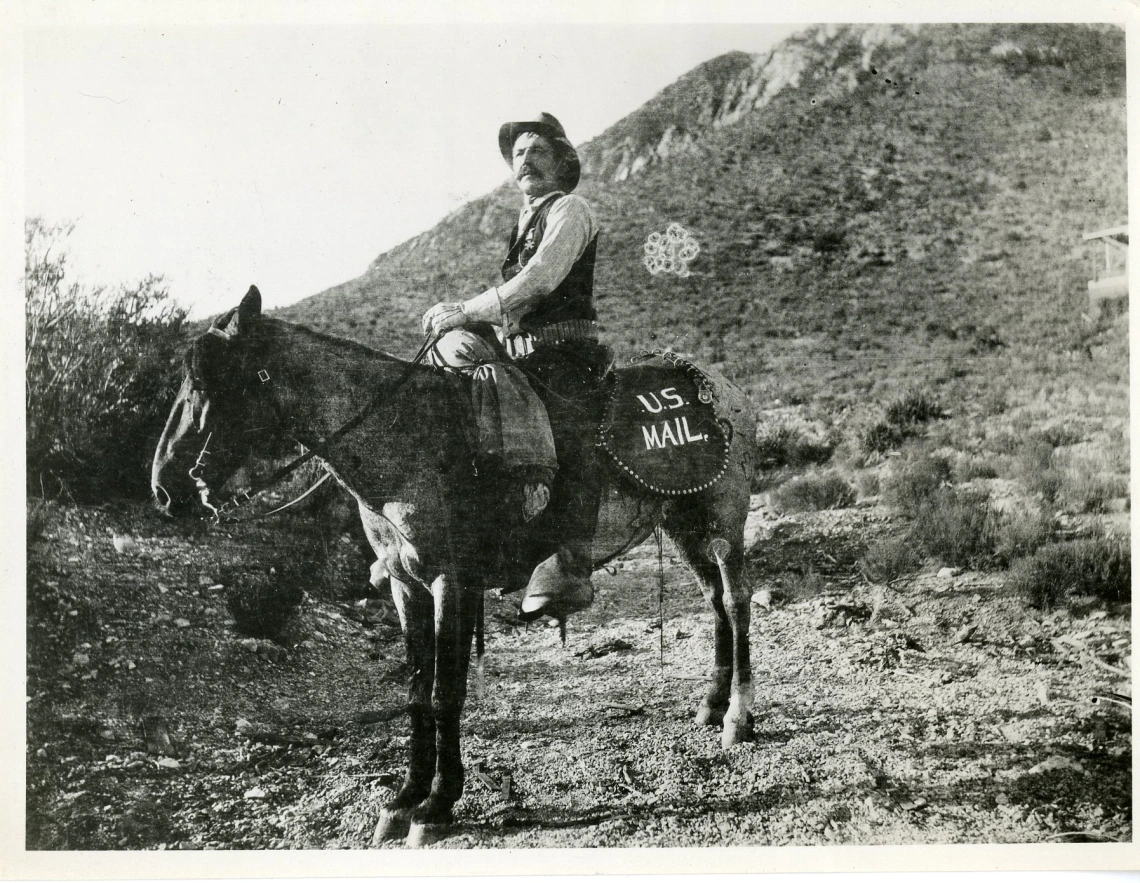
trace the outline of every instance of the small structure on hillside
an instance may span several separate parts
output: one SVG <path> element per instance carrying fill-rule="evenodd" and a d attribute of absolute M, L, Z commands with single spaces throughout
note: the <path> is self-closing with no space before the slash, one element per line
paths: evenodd
<path fill-rule="evenodd" d="M 1098 278 L 1088 282 L 1090 313 L 1094 319 L 1101 315 L 1105 301 L 1126 298 L 1128 293 L 1128 241 L 1129 237 L 1127 224 L 1116 227 L 1087 233 L 1082 237 L 1086 241 L 1100 241 L 1104 242 L 1105 268 Z"/>

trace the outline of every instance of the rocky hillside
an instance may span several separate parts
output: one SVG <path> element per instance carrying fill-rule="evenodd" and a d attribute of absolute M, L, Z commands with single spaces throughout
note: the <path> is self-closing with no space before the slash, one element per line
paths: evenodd
<path fill-rule="evenodd" d="M 951 383 L 993 369 L 993 357 L 1085 348 L 1090 326 L 1081 316 L 1085 286 L 1099 256 L 1080 233 L 1126 221 L 1124 31 L 1110 26 L 997 25 L 825 26 L 810 29 L 760 56 L 732 52 L 701 65 L 581 149 L 585 176 L 579 191 L 593 203 L 603 226 L 596 283 L 604 334 L 621 355 L 667 345 L 720 365 L 763 403 L 831 399 L 844 406 L 920 383 Z M 379 256 L 362 276 L 285 309 L 279 315 L 401 353 L 415 351 L 420 313 L 437 299 L 460 297 L 494 281 L 518 198 L 508 183 L 456 211 L 435 227 Z M 691 232 L 702 248 L 687 278 L 649 273 L 643 263 L 645 239 L 676 221 Z"/>

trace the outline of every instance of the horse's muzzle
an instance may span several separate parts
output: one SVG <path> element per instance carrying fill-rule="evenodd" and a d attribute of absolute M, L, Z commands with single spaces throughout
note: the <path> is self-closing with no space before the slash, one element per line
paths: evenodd
<path fill-rule="evenodd" d="M 152 500 L 157 511 L 162 515 L 169 518 L 177 517 L 186 513 L 193 502 L 193 498 L 177 494 L 171 494 L 161 483 L 153 483 L 152 488 Z"/>

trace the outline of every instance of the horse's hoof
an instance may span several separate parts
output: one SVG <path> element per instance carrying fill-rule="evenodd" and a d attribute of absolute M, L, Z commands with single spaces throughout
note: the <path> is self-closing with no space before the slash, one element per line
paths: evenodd
<path fill-rule="evenodd" d="M 420 848 L 429 846 L 447 837 L 448 826 L 445 824 L 416 822 L 411 824 L 406 839 L 406 846 L 410 848 Z"/>
<path fill-rule="evenodd" d="M 723 721 L 726 709 L 711 707 L 703 703 L 698 708 L 695 718 L 695 722 L 700 726 L 705 726 L 716 727 L 721 725 Z"/>
<path fill-rule="evenodd" d="M 726 721 L 721 736 L 722 748 L 727 750 L 735 745 L 752 740 L 753 736 L 753 723 L 750 715 L 734 721 Z"/>
<path fill-rule="evenodd" d="M 411 824 L 410 815 L 407 811 L 389 810 L 382 810 L 371 841 L 371 847 L 376 847 L 385 842 L 396 841 L 408 836 Z"/>

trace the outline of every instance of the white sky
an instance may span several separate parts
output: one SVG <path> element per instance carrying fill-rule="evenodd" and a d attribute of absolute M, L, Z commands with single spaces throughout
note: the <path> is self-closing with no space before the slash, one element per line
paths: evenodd
<path fill-rule="evenodd" d="M 251 26 L 54 27 L 29 29 L 24 45 L 25 213 L 78 223 L 70 245 L 75 276 L 86 283 L 131 282 L 151 272 L 165 275 L 175 298 L 201 316 L 229 307 L 251 282 L 259 285 L 269 307 L 290 303 L 361 274 L 376 254 L 430 227 L 451 210 L 499 185 L 508 174 L 495 146 L 499 123 L 545 109 L 558 116 L 576 144 L 597 135 L 693 67 L 728 50 L 762 51 L 800 28 L 793 25 L 536 25 L 442 24 Z"/>

